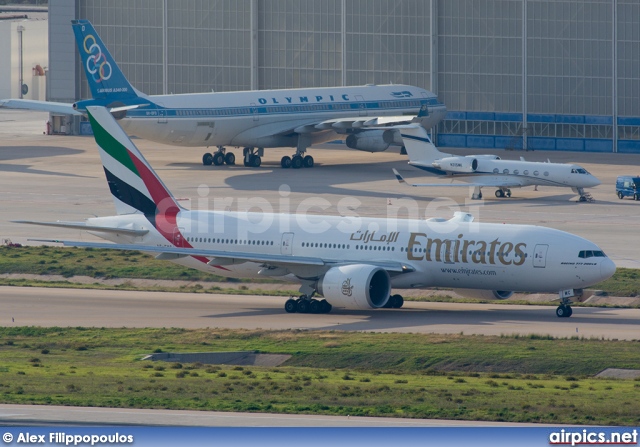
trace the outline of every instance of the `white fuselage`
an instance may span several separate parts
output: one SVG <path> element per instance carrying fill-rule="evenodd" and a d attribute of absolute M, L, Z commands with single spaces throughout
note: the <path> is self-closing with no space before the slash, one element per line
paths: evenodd
<path fill-rule="evenodd" d="M 437 161 L 427 164 L 416 162 L 409 162 L 414 166 L 433 172 L 441 171 L 447 176 L 461 181 L 490 186 L 497 186 L 504 185 L 510 187 L 519 187 L 535 185 L 580 188 L 594 187 L 601 183 L 597 178 L 578 165 L 570 164 L 535 162 L 516 160 L 504 160 L 481 156 L 477 157 L 477 168 L 472 172 L 460 172 L 455 159 L 460 158 L 473 159 L 475 156 L 455 157 L 442 159 L 443 163 Z"/>
<path fill-rule="evenodd" d="M 418 113 L 424 104 L 428 107 L 429 116 L 422 120 L 422 125 L 428 128 L 437 125 L 444 117 L 446 109 L 433 93 L 420 88 L 404 85 L 345 87 L 189 94 L 148 96 L 149 105 L 128 111 L 119 122 L 128 134 L 166 144 L 184 146 L 295 147 L 298 143 L 298 134 L 308 132 L 311 144 L 342 138 L 340 126 L 319 126 L 316 130 L 305 126 L 314 126 L 329 120 L 362 118 L 363 122 L 374 117 L 398 116 L 407 115 L 409 120 Z"/>
<path fill-rule="evenodd" d="M 560 290 L 585 288 L 609 277 L 615 269 L 613 262 L 592 242 L 569 233 L 543 227 L 453 221 L 433 221 L 277 214 L 256 214 L 203 211 L 182 211 L 178 214 L 176 240 L 168 241 L 153 228 L 142 214 L 88 219 L 87 224 L 150 230 L 144 237 L 134 237 L 94 232 L 99 236 L 115 242 L 160 247 L 190 246 L 194 248 L 233 252 L 315 257 L 337 263 L 364 263 L 378 261 L 398 262 L 408 267 L 407 272 L 391 274 L 392 287 L 399 288 L 443 287 L 538 292 L 556 292 Z M 264 271 L 259 263 L 248 262 L 213 266 L 192 257 L 185 257 L 174 261 L 183 265 L 224 276 L 243 278 L 260 278 Z M 313 280 L 325 273 L 331 266 L 318 270 L 318 266 L 291 265 L 274 276 L 295 281 L 301 278 Z"/>

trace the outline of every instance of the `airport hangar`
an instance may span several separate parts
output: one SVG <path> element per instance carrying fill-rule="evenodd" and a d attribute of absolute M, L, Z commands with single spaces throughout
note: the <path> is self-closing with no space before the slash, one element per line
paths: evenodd
<path fill-rule="evenodd" d="M 415 85 L 436 92 L 450 112 L 434 133 L 438 146 L 640 153 L 640 3 L 636 0 L 187 0 L 57 0 L 49 4 L 49 100 L 70 102 L 90 96 L 70 27 L 71 19 L 91 19 L 134 87 L 151 94 L 397 83 Z M 71 129 L 78 134 L 79 121 Z"/>

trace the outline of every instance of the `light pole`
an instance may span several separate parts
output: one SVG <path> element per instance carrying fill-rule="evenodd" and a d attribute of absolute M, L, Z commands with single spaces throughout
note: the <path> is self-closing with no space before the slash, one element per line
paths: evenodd
<path fill-rule="evenodd" d="M 23 31 L 26 29 L 22 25 L 18 25 L 17 29 L 19 36 L 19 40 L 18 44 L 19 48 L 19 85 L 20 99 L 24 98 L 23 97 L 23 86 L 24 82 L 23 75 Z"/>

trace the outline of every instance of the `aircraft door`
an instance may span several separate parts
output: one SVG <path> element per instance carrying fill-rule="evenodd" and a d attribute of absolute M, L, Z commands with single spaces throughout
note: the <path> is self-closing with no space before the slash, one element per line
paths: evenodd
<path fill-rule="evenodd" d="M 546 259 L 547 251 L 549 246 L 545 244 L 539 244 L 535 246 L 534 253 L 533 266 L 536 268 L 546 268 Z"/>
<path fill-rule="evenodd" d="M 173 232 L 173 242 L 174 246 L 181 248 L 185 248 L 184 239 L 182 233 L 184 230 L 184 228 L 175 228 Z"/>
<path fill-rule="evenodd" d="M 251 111 L 253 115 L 253 121 L 259 121 L 258 108 L 256 104 L 255 103 L 251 103 Z"/>
<path fill-rule="evenodd" d="M 286 255 L 292 255 L 294 233 L 290 232 L 286 233 L 282 233 L 281 247 L 281 254 Z"/>
<path fill-rule="evenodd" d="M 441 248 L 440 257 L 442 261 L 446 264 L 454 264 L 455 254 L 454 250 L 452 246 L 454 241 L 450 241 L 450 243 L 443 243 Z"/>
<path fill-rule="evenodd" d="M 166 124 L 167 122 L 166 109 L 159 109 L 158 112 L 158 121 L 156 121 L 160 124 Z"/>
<path fill-rule="evenodd" d="M 367 116 L 366 103 L 365 105 L 363 96 L 359 95 L 355 95 L 355 98 L 358 102 L 359 112 L 359 116 Z"/>

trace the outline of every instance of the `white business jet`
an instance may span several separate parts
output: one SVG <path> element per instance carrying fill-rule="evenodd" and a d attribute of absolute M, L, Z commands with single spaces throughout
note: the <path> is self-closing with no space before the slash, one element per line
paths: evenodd
<path fill-rule="evenodd" d="M 83 222 L 19 222 L 84 230 L 114 243 L 57 241 L 69 246 L 142 251 L 196 269 L 229 277 L 246 278 L 275 277 L 300 283 L 301 297 L 285 301 L 286 312 L 328 312 L 333 307 L 355 309 L 399 308 L 403 305 L 403 297 L 391 294 L 392 288 L 450 287 L 464 290 L 464 294 L 496 299 L 506 299 L 515 291 L 559 293 L 561 303 L 556 312 L 559 317 L 571 316 L 571 298 L 584 288 L 609 278 L 615 272 L 615 265 L 598 246 L 585 239 L 562 231 L 538 226 L 477 223 L 470 214 L 458 213 L 450 220 L 439 219 L 419 220 L 391 219 L 285 214 L 262 214 L 220 211 L 192 211 L 182 208 L 105 107 L 88 107 L 88 112 L 111 194 L 117 211 L 117 216 L 90 218 Z M 323 300 L 313 299 L 316 294 L 323 295 Z"/>
<path fill-rule="evenodd" d="M 522 160 L 502 160 L 497 155 L 481 155 L 457 156 L 440 152 L 432 143 L 426 131 L 419 126 L 398 126 L 409 158 L 409 164 L 446 179 L 458 180 L 466 183 L 429 183 L 411 184 L 411 186 L 431 186 L 474 187 L 472 199 L 482 199 L 482 187 L 496 187 L 495 197 L 511 197 L 511 188 L 516 188 L 535 185 L 561 187 L 568 187 L 578 194 L 581 202 L 594 200 L 584 188 L 595 187 L 601 183 L 598 179 L 583 168 L 574 164 L 531 162 Z M 394 168 L 394 173 L 400 183 L 407 183 Z"/>
<path fill-rule="evenodd" d="M 422 88 L 404 85 L 341 87 L 168 95 L 145 95 L 134 88 L 119 68 L 89 20 L 75 20 L 72 26 L 93 99 L 70 104 L 25 100 L 0 100 L 0 107 L 22 108 L 68 114 L 86 114 L 86 106 L 99 105 L 109 107 L 128 134 L 164 144 L 188 147 L 218 147 L 214 153 L 206 152 L 201 159 L 204 165 L 235 165 L 235 155 L 224 146 L 243 147 L 244 166 L 259 167 L 265 148 L 282 147 L 295 147 L 294 155 L 281 157 L 282 168 L 313 167 L 314 158 L 304 152 L 313 144 L 342 139 L 349 148 L 372 152 L 384 151 L 392 145 L 403 146 L 398 131 L 391 128 L 371 129 L 367 127 L 413 122 L 428 128 L 435 126 L 445 117 L 446 108 L 434 94 Z"/>

